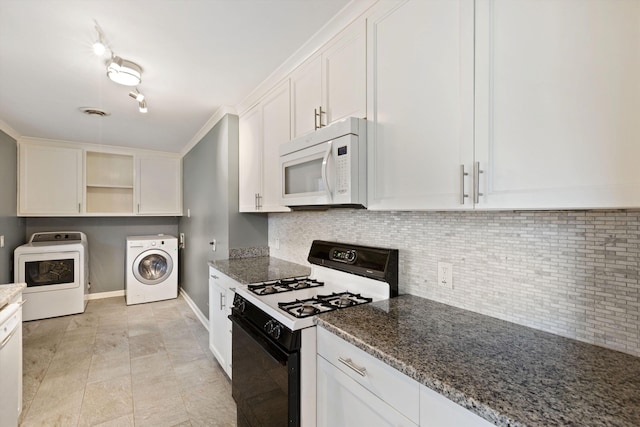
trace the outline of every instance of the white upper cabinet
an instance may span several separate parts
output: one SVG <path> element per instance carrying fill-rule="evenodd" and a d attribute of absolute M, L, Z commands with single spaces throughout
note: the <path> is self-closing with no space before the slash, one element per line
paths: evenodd
<path fill-rule="evenodd" d="M 319 54 L 307 61 L 291 74 L 291 105 L 292 109 L 291 122 L 291 129 L 292 139 L 311 132 L 319 128 L 324 117 L 321 113 L 322 94 L 321 83 L 321 78 L 322 62 L 321 57 Z"/>
<path fill-rule="evenodd" d="M 480 184 L 480 208 L 571 208 L 640 207 L 640 119 L 640 3 L 636 0 L 518 0 L 478 0 L 476 17 L 476 158 L 484 172 Z"/>
<path fill-rule="evenodd" d="M 290 140 L 290 99 L 289 80 L 287 79 L 278 85 L 259 102 L 239 118 L 239 212 L 280 212 L 290 210 L 280 204 L 279 145 Z"/>
<path fill-rule="evenodd" d="M 119 148 L 55 141 L 37 141 L 27 139 L 19 141 L 18 216 L 128 216 L 137 215 L 178 216 L 182 214 L 182 178 L 181 159 L 178 154 Z"/>
<path fill-rule="evenodd" d="M 82 202 L 83 150 L 77 148 L 63 147 L 37 143 L 33 144 L 19 144 L 18 199 L 18 216 L 71 216 L 78 215 L 83 211 Z"/>
<path fill-rule="evenodd" d="M 140 155 L 137 160 L 137 200 L 136 213 L 143 215 L 182 215 L 182 158 L 176 157 L 149 155 Z"/>
<path fill-rule="evenodd" d="M 258 199 L 261 192 L 262 184 L 262 112 L 261 105 L 258 104 L 239 117 L 239 212 L 259 212 L 258 208 L 259 204 Z"/>
<path fill-rule="evenodd" d="M 368 139 L 368 208 L 374 210 L 472 209 L 471 197 L 466 197 L 462 205 L 461 194 L 471 194 L 472 186 L 470 169 L 473 163 L 473 77 L 474 9 L 473 0 L 414 0 L 402 2 L 384 2 L 385 8 L 380 8 L 367 19 L 368 83 L 367 117 L 371 123 Z M 464 164 L 469 175 L 463 176 L 461 168 Z"/>
<path fill-rule="evenodd" d="M 355 21 L 333 39 L 324 47 L 291 73 L 291 137 L 295 138 L 306 134 L 340 119 L 351 116 L 364 118 L 366 114 L 366 24 L 364 18 Z"/>

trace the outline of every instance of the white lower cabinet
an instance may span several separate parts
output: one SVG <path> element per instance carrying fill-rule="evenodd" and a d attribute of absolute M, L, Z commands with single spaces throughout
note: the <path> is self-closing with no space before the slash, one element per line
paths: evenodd
<path fill-rule="evenodd" d="M 318 356 L 317 367 L 317 384 L 318 390 L 317 427 L 351 426 L 355 427 L 366 426 L 417 426 L 417 425 L 370 391 L 351 378 L 321 356 Z"/>
<path fill-rule="evenodd" d="M 419 422 L 419 383 L 394 369 L 342 339 L 322 328 L 318 328 L 317 335 L 317 427 L 344 426 L 417 426 Z"/>
<path fill-rule="evenodd" d="M 317 427 L 399 426 L 444 427 L 485 427 L 493 425 L 475 414 L 405 375 L 369 354 L 322 328 L 318 328 L 317 335 Z"/>
<path fill-rule="evenodd" d="M 209 267 L 209 347 L 220 365 L 231 379 L 232 373 L 231 366 L 232 344 L 232 328 L 231 321 L 227 318 L 231 313 L 231 308 L 233 301 L 234 293 L 237 282 L 212 267 Z"/>

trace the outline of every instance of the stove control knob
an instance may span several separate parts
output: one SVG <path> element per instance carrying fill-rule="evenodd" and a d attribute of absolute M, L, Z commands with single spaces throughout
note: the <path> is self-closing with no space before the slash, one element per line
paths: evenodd
<path fill-rule="evenodd" d="M 246 306 L 246 301 L 240 296 L 236 294 L 234 300 L 234 307 L 241 313 L 245 312 Z"/>
<path fill-rule="evenodd" d="M 276 322 L 271 333 L 271 336 L 276 340 L 280 338 L 282 330 L 282 326 Z"/>
<path fill-rule="evenodd" d="M 267 334 L 271 335 L 274 328 L 274 321 L 272 320 L 270 320 L 264 325 L 263 329 L 264 327 L 265 332 L 267 332 Z"/>

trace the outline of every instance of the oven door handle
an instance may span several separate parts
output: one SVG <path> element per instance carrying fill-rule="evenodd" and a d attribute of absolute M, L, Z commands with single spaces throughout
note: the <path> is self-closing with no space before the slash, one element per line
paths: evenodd
<path fill-rule="evenodd" d="M 260 346 L 268 353 L 275 362 L 284 366 L 288 363 L 289 354 L 275 345 L 271 339 L 262 331 L 242 318 L 237 317 L 230 315 L 227 317 L 236 325 L 242 329 L 252 338 L 257 341 Z"/>

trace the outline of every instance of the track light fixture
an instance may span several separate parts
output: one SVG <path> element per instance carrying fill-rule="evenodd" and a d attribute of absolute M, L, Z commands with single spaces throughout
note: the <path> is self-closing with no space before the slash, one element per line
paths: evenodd
<path fill-rule="evenodd" d="M 109 79 L 116 83 L 127 86 L 138 86 L 141 82 L 142 68 L 137 64 L 131 61 L 125 59 L 115 54 L 108 43 L 105 35 L 98 23 L 94 20 L 96 33 L 97 31 L 98 38 L 92 46 L 94 53 L 99 56 L 103 56 L 107 51 L 110 55 L 110 59 L 106 61 L 106 65 L 107 75 Z M 145 96 L 136 87 L 133 91 L 129 92 L 129 96 L 136 100 L 139 105 L 139 112 L 144 113 L 148 112 Z"/>
<path fill-rule="evenodd" d="M 141 83 L 141 73 L 142 71 L 140 66 L 130 61 L 125 60 L 115 55 L 107 62 L 107 76 L 116 83 L 128 86 L 135 86 Z"/>
<path fill-rule="evenodd" d="M 129 92 L 129 96 L 135 99 L 136 101 L 141 102 L 145 100 L 145 95 L 141 93 L 138 89 L 139 88 L 135 88 L 135 90 L 131 92 Z"/>

